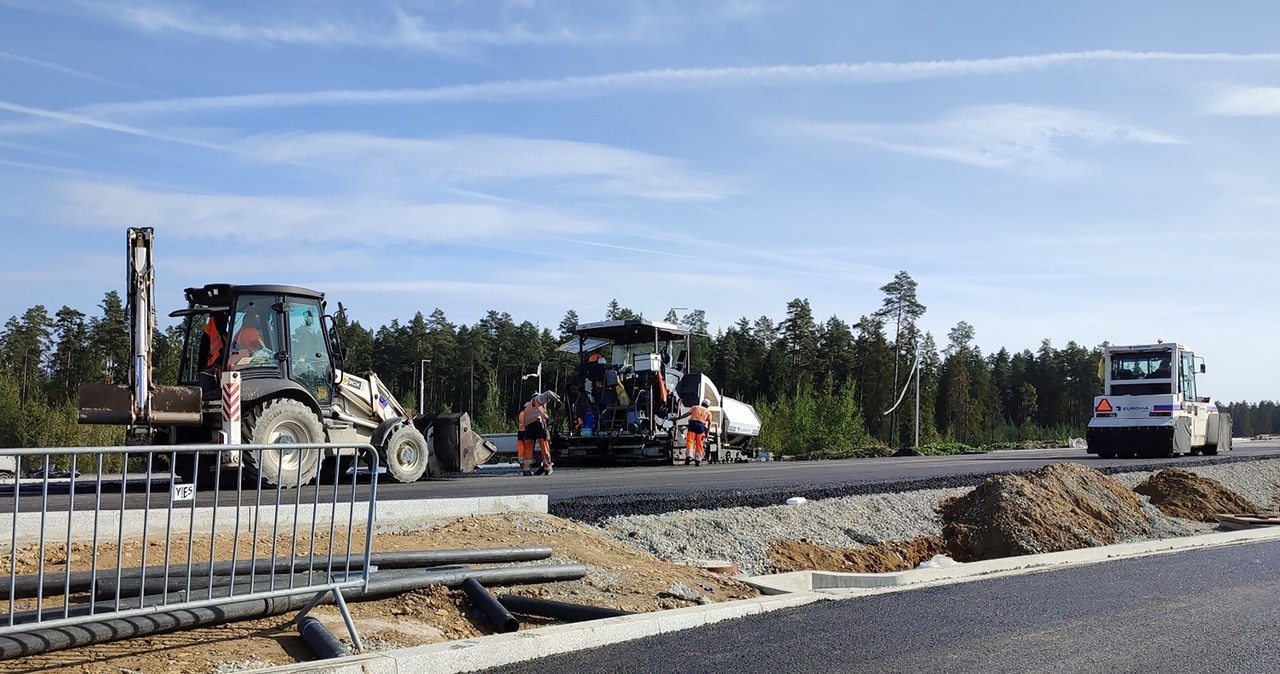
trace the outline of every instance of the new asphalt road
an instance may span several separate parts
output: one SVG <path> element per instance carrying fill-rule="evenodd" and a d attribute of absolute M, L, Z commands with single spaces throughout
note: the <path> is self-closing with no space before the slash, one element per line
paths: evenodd
<path fill-rule="evenodd" d="M 689 673 L 922 672 L 964 673 L 1087 672 L 1150 674 L 1165 672 L 1280 672 L 1280 573 L 1280 543 L 1268 542 L 1079 566 L 1068 569 L 820 603 L 611 646 L 550 657 L 493 671 L 513 674 L 683 672 Z"/>

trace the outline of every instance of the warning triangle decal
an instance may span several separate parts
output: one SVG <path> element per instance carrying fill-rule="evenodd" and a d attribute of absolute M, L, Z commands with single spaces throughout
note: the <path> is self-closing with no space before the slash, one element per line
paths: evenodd
<path fill-rule="evenodd" d="M 1100 400 L 1095 409 L 1095 412 L 1100 413 L 1109 413 L 1113 411 L 1112 406 L 1107 399 L 1104 398 Z"/>

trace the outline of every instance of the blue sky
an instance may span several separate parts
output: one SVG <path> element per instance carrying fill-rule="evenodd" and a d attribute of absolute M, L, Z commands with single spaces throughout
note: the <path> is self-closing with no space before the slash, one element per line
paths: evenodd
<path fill-rule="evenodd" d="M 1280 4 L 1272 2 L 947 2 L 719 0 L 310 0 L 196 2 L 181 0 L 0 0 L 0 224 L 10 244 L 0 249 L 0 318 L 38 303 L 92 310 L 105 290 L 121 287 L 125 227 L 155 226 L 161 308 L 177 309 L 183 287 L 217 281 L 294 283 L 322 289 L 372 326 L 440 306 L 454 322 L 475 322 L 491 307 L 552 327 L 569 308 L 598 319 L 609 299 L 659 318 L 672 306 L 704 308 L 714 326 L 764 314 L 781 319 L 788 299 L 806 296 L 820 319 L 836 314 L 851 322 L 880 306 L 880 287 L 902 269 L 918 280 L 924 325 L 941 343 L 957 320 L 972 323 L 983 351 L 1078 343 L 1180 341 L 1194 346 L 1210 367 L 1201 389 L 1222 400 L 1275 398 L 1280 359 L 1261 356 L 1280 332 L 1276 308 L 1280 157 Z"/>

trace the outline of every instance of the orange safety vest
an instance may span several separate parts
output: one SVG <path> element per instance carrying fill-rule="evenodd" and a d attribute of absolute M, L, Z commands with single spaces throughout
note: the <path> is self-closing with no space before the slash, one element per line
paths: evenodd
<path fill-rule="evenodd" d="M 699 405 L 695 405 L 689 409 L 689 417 L 690 421 L 699 421 L 705 424 L 709 424 L 711 422 L 712 416 L 708 409 Z"/>
<path fill-rule="evenodd" d="M 523 409 L 519 417 L 518 426 L 518 430 L 524 430 L 527 425 L 545 417 L 540 405 L 535 403 L 527 406 Z"/>
<path fill-rule="evenodd" d="M 206 367 L 213 367 L 219 362 L 224 343 L 222 338 L 218 330 L 214 317 L 210 315 L 203 332 L 209 337 L 209 358 Z"/>

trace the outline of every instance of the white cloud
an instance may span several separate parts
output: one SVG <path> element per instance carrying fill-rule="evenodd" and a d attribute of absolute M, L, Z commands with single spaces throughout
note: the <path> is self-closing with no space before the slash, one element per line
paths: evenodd
<path fill-rule="evenodd" d="M 1221 91 L 1210 100 L 1205 109 L 1208 114 L 1227 116 L 1280 116 L 1280 87 L 1237 87 Z"/>
<path fill-rule="evenodd" d="M 118 123 L 83 114 L 43 109 L 4 101 L 0 101 L 0 110 L 12 112 L 51 121 L 81 126 L 141 137 L 218 150 L 227 150 L 224 146 L 199 140 L 179 137 L 151 131 L 134 126 Z"/>
<path fill-rule="evenodd" d="M 326 7 L 319 3 L 282 1 L 261 6 L 267 9 L 250 16 L 233 16 L 224 5 L 214 12 L 190 3 L 155 0 L 5 0 L 9 4 L 30 10 L 87 16 L 147 35 L 184 35 L 236 43 L 258 43 L 328 48 L 353 47 L 455 53 L 474 47 L 664 41 L 695 25 L 748 20 L 766 12 L 770 6 L 751 0 L 705 0 L 693 6 L 671 0 L 613 0 L 607 3 L 578 3 L 565 0 L 534 3 L 477 3 L 470 7 L 424 3 L 355 3 L 347 8 Z M 304 15 L 306 19 L 276 18 L 290 13 Z"/>
<path fill-rule="evenodd" d="M 572 191 L 667 200 L 715 200 L 735 191 L 726 181 L 686 169 L 679 160 L 595 143 L 501 136 L 468 136 L 439 139 L 398 138 L 360 133 L 325 132 L 251 137 L 235 145 L 249 160 L 267 163 L 300 163 L 326 166 L 353 174 L 384 186 L 390 182 L 461 184 L 574 178 Z"/>
<path fill-rule="evenodd" d="M 88 106 L 77 112 L 107 116 L 176 114 L 292 107 L 518 101 L 599 95 L 623 91 L 662 91 L 761 86 L 849 85 L 905 82 L 931 79 L 1005 75 L 1085 63 L 1113 62 L 1280 63 L 1280 53 L 1203 53 L 1088 51 L 981 59 L 902 62 L 877 62 L 706 68 L 671 68 L 546 79 L 511 80 L 416 89 L 354 89 L 265 93 L 160 99 Z"/>
<path fill-rule="evenodd" d="M 214 195 L 143 190 L 127 185 L 71 181 L 61 185 L 62 204 L 60 216 L 76 225 L 98 227 L 128 227 L 140 222 L 165 223 L 166 236 L 194 240 L 229 240 L 249 244 L 261 244 L 305 241 L 310 244 L 354 242 L 364 246 L 392 246 L 404 244 L 504 239 L 531 228 L 543 234 L 567 234 L 600 230 L 600 225 L 544 210 L 530 209 L 518 210 L 490 205 L 447 203 L 420 203 L 355 196 L 339 198 Z"/>
<path fill-rule="evenodd" d="M 93 82 L 134 89 L 142 89 L 127 84 L 88 72 L 71 68 L 54 63 L 28 57 L 5 51 L 0 51 L 0 59 L 45 69 L 65 75 Z"/>
<path fill-rule="evenodd" d="M 909 124 L 803 123 L 795 125 L 800 131 L 817 137 L 865 145 L 899 153 L 956 162 L 984 168 L 1005 168 L 1036 163 L 1057 162 L 1063 159 L 1061 142 L 1065 140 L 1081 140 L 1097 144 L 1124 142 L 1166 144 L 1183 142 L 1175 137 L 1111 121 L 1101 116 L 1085 111 L 1022 105 L 996 105 L 961 109 L 937 121 Z"/>

